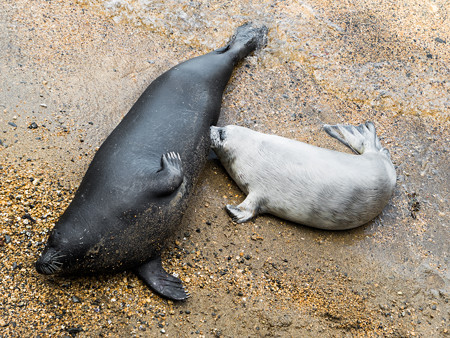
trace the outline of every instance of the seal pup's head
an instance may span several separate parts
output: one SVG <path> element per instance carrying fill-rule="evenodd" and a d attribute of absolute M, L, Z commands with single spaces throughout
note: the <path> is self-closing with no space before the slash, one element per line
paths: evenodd
<path fill-rule="evenodd" d="M 225 151 L 229 151 L 234 148 L 238 146 L 246 145 L 246 143 L 252 144 L 252 140 L 258 133 L 247 128 L 235 125 L 228 125 L 224 127 L 220 127 L 210 126 L 210 132 L 211 148 L 216 151 L 224 150 Z"/>
<path fill-rule="evenodd" d="M 233 125 L 228 125 L 224 127 L 210 127 L 210 133 L 211 147 L 214 151 L 222 164 L 232 177 L 244 175 L 242 168 L 252 167 L 254 159 L 260 155 L 258 149 L 261 142 L 261 134 L 257 132 L 244 127 Z M 245 192 L 245 188 L 241 188 Z M 236 165 L 238 161 L 240 164 Z"/>
<path fill-rule="evenodd" d="M 210 133 L 211 147 L 224 165 L 231 164 L 236 156 L 234 149 L 235 149 L 235 144 L 241 142 L 242 137 L 239 136 L 239 126 L 229 125 L 224 127 L 220 127 L 210 126 Z"/>
<path fill-rule="evenodd" d="M 221 127 L 211 126 L 210 128 L 210 132 L 211 148 L 215 150 L 216 149 L 224 148 L 223 147 L 226 142 L 226 130 L 225 132 L 226 127 Z"/>

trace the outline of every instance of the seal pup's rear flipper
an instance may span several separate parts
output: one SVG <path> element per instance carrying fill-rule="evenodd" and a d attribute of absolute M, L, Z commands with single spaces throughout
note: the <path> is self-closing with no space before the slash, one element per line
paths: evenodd
<path fill-rule="evenodd" d="M 358 154 L 362 154 L 367 151 L 380 152 L 380 151 L 387 152 L 387 150 L 383 148 L 376 134 L 375 128 L 372 122 L 366 122 L 365 124 L 361 124 L 357 126 L 345 125 L 337 124 L 339 125 L 324 125 L 323 128 L 329 135 L 343 143 Z"/>
<path fill-rule="evenodd" d="M 189 297 L 189 293 L 186 292 L 182 284 L 181 280 L 165 271 L 161 263 L 161 257 L 158 256 L 135 269 L 134 271 L 137 276 L 141 278 L 148 287 L 157 294 L 161 296 L 172 300 L 181 301 L 185 300 Z"/>
<path fill-rule="evenodd" d="M 161 169 L 157 172 L 154 180 L 155 184 L 154 184 L 149 188 L 155 195 L 160 196 L 169 195 L 179 188 L 182 183 L 184 178 L 184 174 L 182 166 L 182 162 L 179 154 L 174 152 L 170 152 L 162 155 L 161 160 Z"/>

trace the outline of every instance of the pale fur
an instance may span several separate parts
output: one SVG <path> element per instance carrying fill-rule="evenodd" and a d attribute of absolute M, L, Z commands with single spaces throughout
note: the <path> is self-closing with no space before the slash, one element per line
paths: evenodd
<path fill-rule="evenodd" d="M 382 148 L 371 123 L 356 127 L 339 125 L 335 126 L 325 126 L 329 134 L 341 140 L 355 143 L 361 155 L 354 155 L 321 148 L 297 141 L 273 135 L 264 134 L 242 127 L 230 125 L 222 128 L 212 127 L 211 132 L 212 147 L 228 172 L 244 193 L 249 194 L 244 202 L 236 207 L 228 204 L 227 209 L 237 222 L 244 222 L 261 213 L 269 213 L 288 220 L 317 228 L 335 230 L 349 229 L 365 224 L 379 214 L 388 202 L 394 190 L 396 179 L 396 173 L 387 150 Z"/>

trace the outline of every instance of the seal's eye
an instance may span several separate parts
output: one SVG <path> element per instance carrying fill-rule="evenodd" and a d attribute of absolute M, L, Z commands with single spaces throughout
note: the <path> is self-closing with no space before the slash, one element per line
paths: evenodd
<path fill-rule="evenodd" d="M 223 129 L 219 129 L 219 136 L 221 141 L 224 141 L 225 139 L 225 131 L 224 133 Z"/>

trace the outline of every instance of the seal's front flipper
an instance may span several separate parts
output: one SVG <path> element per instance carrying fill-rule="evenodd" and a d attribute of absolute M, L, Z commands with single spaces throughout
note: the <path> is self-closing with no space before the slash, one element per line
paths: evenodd
<path fill-rule="evenodd" d="M 350 148 L 357 153 L 361 154 L 367 151 L 373 151 L 378 152 L 384 150 L 376 134 L 375 128 L 372 122 L 366 122 L 365 124 L 361 124 L 357 126 L 345 125 L 337 124 L 339 125 L 324 125 L 323 127 L 326 132 L 331 136 L 335 138 Z"/>
<path fill-rule="evenodd" d="M 155 258 L 135 269 L 134 273 L 143 280 L 145 284 L 157 294 L 161 296 L 172 300 L 181 301 L 185 300 L 189 297 L 189 293 L 186 292 L 182 284 L 181 280 L 167 273 L 162 266 L 160 256 Z"/>
<path fill-rule="evenodd" d="M 254 213 L 248 210 L 242 209 L 237 206 L 230 205 L 226 205 L 226 209 L 232 218 L 234 222 L 239 223 L 243 223 L 247 221 L 248 221 L 254 217 Z"/>
<path fill-rule="evenodd" d="M 249 194 L 243 202 L 237 206 L 230 205 L 226 205 L 226 209 L 232 218 L 234 222 L 238 223 L 242 223 L 246 222 L 255 217 L 259 208 L 257 207 L 258 203 L 251 198 L 253 197 Z"/>
<path fill-rule="evenodd" d="M 161 160 L 161 169 L 157 173 L 156 182 L 155 187 L 152 187 L 156 195 L 169 195 L 179 188 L 182 183 L 184 178 L 184 174 L 182 166 L 182 162 L 179 154 L 174 152 L 170 152 L 162 155 Z"/>

